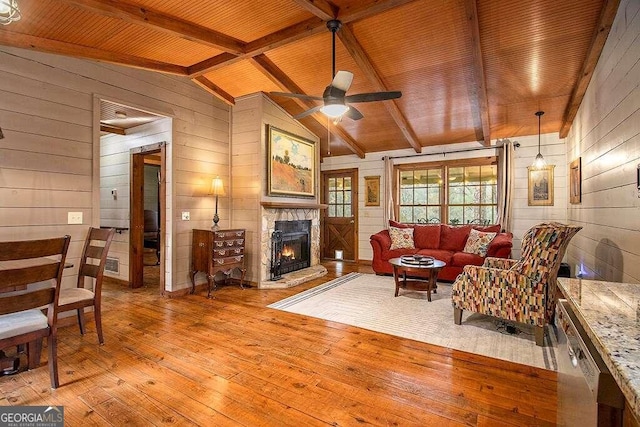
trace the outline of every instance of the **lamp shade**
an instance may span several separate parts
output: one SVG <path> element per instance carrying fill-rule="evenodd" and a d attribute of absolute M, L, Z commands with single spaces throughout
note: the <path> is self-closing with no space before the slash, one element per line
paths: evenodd
<path fill-rule="evenodd" d="M 222 179 L 220 179 L 218 175 L 216 177 L 212 179 L 211 185 L 210 192 L 211 195 L 220 196 L 224 196 L 225 194 Z"/>

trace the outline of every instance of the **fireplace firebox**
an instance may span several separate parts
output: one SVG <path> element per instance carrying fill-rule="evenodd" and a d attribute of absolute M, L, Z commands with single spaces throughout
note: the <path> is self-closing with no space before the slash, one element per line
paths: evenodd
<path fill-rule="evenodd" d="M 297 220 L 293 221 L 275 221 L 275 228 L 271 238 L 271 262 L 270 277 L 271 281 L 280 279 L 283 274 L 288 273 L 309 267 L 311 262 L 311 241 L 310 237 L 311 227 L 311 220 Z"/>

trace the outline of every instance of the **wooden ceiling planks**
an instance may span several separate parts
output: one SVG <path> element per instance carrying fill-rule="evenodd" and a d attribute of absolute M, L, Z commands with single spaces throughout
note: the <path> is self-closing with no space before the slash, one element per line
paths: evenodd
<path fill-rule="evenodd" d="M 21 0 L 23 19 L 0 30 L 0 44 L 129 65 L 188 76 L 231 105 L 235 97 L 258 91 L 280 90 L 284 87 L 297 87 L 309 94 L 320 95 L 331 79 L 331 36 L 324 21 L 336 15 L 348 29 L 337 44 L 337 68 L 354 72 L 354 82 L 348 94 L 385 90 L 401 90 L 404 96 L 398 100 L 356 105 L 366 116 L 358 123 L 345 119 L 331 137 L 331 153 L 366 152 L 442 144 L 537 134 L 536 110 L 544 109 L 543 132 L 568 132 L 598 58 L 618 5 L 618 0 L 544 0 L 526 3 L 513 0 L 439 0 L 275 0 L 256 2 L 252 0 L 201 0 L 196 7 L 186 7 L 182 0 Z M 311 129 L 326 134 L 323 117 L 309 117 L 301 121 Z M 302 106 L 282 97 L 275 100 L 293 115 L 302 111 Z M 256 54 L 270 62 L 277 77 L 256 66 Z M 319 135 L 326 147 L 327 137 Z"/>

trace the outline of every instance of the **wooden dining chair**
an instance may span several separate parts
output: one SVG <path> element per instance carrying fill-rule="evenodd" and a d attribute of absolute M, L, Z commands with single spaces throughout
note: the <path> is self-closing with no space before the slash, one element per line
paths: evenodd
<path fill-rule="evenodd" d="M 61 280 L 70 239 L 69 235 L 59 238 L 26 241 L 0 242 L 0 349 L 26 345 L 27 349 L 29 370 L 39 365 L 42 342 L 42 338 L 47 337 L 48 358 L 51 386 L 55 390 L 59 385 L 57 359 L 57 315 Z M 47 307 L 47 315 L 42 313 L 41 306 Z"/>
<path fill-rule="evenodd" d="M 84 311 L 85 307 L 94 307 L 94 316 L 99 343 L 104 345 L 101 317 L 101 289 L 104 269 L 109 248 L 115 232 L 115 228 L 105 229 L 91 227 L 88 231 L 79 265 L 77 287 L 61 288 L 58 311 L 63 312 L 73 310 L 77 310 L 78 321 L 81 334 L 85 334 L 85 326 Z M 87 279 L 93 283 L 91 289 L 85 288 Z"/>

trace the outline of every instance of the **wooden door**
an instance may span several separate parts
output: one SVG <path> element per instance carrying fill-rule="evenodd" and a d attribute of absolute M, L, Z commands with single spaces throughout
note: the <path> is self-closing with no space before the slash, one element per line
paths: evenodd
<path fill-rule="evenodd" d="M 145 156 L 152 154 L 159 155 L 160 171 L 158 194 L 159 198 L 160 227 L 159 246 L 160 250 L 159 287 L 160 293 L 164 293 L 165 281 L 165 265 L 164 248 L 166 231 L 165 226 L 166 222 L 164 214 L 166 207 L 165 201 L 166 197 L 166 159 L 165 142 L 131 149 L 130 194 L 129 279 L 130 286 L 135 289 L 144 285 L 144 172 Z"/>
<path fill-rule="evenodd" d="M 342 251 L 343 259 L 347 261 L 356 261 L 358 252 L 357 240 L 358 220 L 358 176 L 357 169 L 349 169 L 323 172 L 323 190 L 322 197 L 323 203 L 328 205 L 327 209 L 323 210 L 322 243 L 322 257 L 326 259 L 337 259 L 336 251 Z"/>

